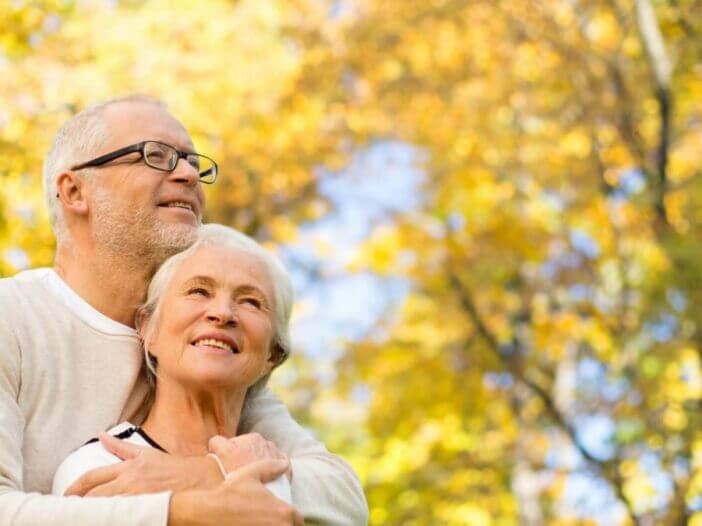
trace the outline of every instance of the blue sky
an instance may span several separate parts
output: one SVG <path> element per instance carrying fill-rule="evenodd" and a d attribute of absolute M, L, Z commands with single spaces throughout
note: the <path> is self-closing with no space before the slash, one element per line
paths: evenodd
<path fill-rule="evenodd" d="M 397 277 L 381 277 L 369 272 L 351 273 L 347 269 L 359 246 L 376 227 L 391 222 L 393 215 L 417 208 L 422 202 L 421 184 L 424 176 L 417 167 L 418 151 L 400 142 L 378 142 L 357 153 L 347 168 L 337 173 L 320 171 L 320 191 L 333 205 L 332 212 L 320 220 L 301 226 L 299 240 L 283 248 L 282 255 L 290 267 L 300 310 L 292 328 L 294 348 L 315 360 L 334 361 L 343 351 L 343 342 L 361 338 L 371 330 L 379 319 L 403 298 L 410 286 L 406 281 Z M 321 241 L 329 251 L 322 258 L 318 255 L 316 247 Z"/>

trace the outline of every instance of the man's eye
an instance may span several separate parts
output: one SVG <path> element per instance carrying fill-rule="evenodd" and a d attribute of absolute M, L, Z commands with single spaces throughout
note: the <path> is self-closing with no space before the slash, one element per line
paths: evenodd
<path fill-rule="evenodd" d="M 147 157 L 149 161 L 155 162 L 159 162 L 163 160 L 165 156 L 163 152 L 157 151 L 151 151 L 153 152 L 148 152 Z"/>
<path fill-rule="evenodd" d="M 187 158 L 187 162 L 194 168 L 198 171 L 200 170 L 200 162 L 199 158 L 190 156 Z"/>
<path fill-rule="evenodd" d="M 201 287 L 195 287 L 188 290 L 188 294 L 191 295 L 200 295 L 206 297 L 210 296 L 209 295 L 209 291 Z"/>

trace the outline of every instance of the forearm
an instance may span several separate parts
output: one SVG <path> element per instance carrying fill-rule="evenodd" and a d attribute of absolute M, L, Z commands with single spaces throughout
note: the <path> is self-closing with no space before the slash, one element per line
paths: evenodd
<path fill-rule="evenodd" d="M 73 526 L 122 526 L 127 523 L 136 526 L 167 526 L 170 493 L 164 493 L 125 497 L 99 498 L 63 497 L 34 493 L 27 493 L 7 488 L 0 495 L 0 524 L 16 526 L 63 526 L 69 524 Z"/>
<path fill-rule="evenodd" d="M 291 488 L 293 503 L 305 519 L 305 524 L 310 525 L 314 524 L 359 526 L 368 524 L 368 508 L 364 493 L 359 481 L 352 469 L 342 458 L 327 453 L 323 455 L 311 455 L 291 459 L 293 474 Z"/>
<path fill-rule="evenodd" d="M 368 523 L 368 509 L 361 485 L 352 468 L 341 458 L 328 452 L 325 446 L 293 420 L 283 403 L 268 389 L 248 404 L 243 431 L 255 431 L 272 441 L 285 453 L 290 457 L 292 465 L 292 490 L 293 504 L 301 512 L 307 524 L 362 525 Z"/>

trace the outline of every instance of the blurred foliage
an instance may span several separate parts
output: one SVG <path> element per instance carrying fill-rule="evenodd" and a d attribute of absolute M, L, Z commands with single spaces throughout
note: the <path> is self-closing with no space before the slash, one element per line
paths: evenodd
<path fill-rule="evenodd" d="M 341 170 L 354 152 L 375 141 L 391 138 L 417 147 L 425 174 L 423 205 L 378 226 L 358 249 L 351 270 L 406 277 L 414 286 L 397 310 L 384 316 L 373 335 L 347 346 L 334 389 L 320 389 L 308 359 L 294 358 L 288 397 L 292 407 L 357 468 L 365 484 L 373 524 L 538 525 L 594 524 L 594 517 L 623 524 L 702 524 L 701 366 L 702 338 L 702 0 L 421 0 L 255 0 L 191 2 L 155 0 L 146 2 L 9 2 L 0 12 L 0 224 L 0 272 L 8 275 L 24 265 L 50 265 L 52 244 L 40 193 L 41 159 L 59 122 L 93 101 L 136 90 L 163 98 L 192 132 L 199 149 L 221 161 L 224 177 L 209 194 L 209 220 L 224 222 L 275 244 L 294 240 L 299 224 L 320 218 L 332 206 L 317 191 L 319 169 Z M 578 509 L 570 496 L 575 478 L 611 495 L 603 510 Z M 587 438 L 597 428 L 610 430 L 597 444 Z M 369 392 L 368 403 L 352 401 L 359 389 Z"/>

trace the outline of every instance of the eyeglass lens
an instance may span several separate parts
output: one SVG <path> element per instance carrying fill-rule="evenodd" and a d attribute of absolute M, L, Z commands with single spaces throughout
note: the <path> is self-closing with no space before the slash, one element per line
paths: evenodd
<path fill-rule="evenodd" d="M 162 170 L 171 171 L 175 169 L 179 158 L 177 150 L 167 145 L 158 142 L 148 141 L 144 144 L 144 159 L 147 165 Z M 189 164 L 198 171 L 200 177 L 203 182 L 212 182 L 216 177 L 216 170 L 213 162 L 209 158 L 193 153 L 187 155 L 186 159 Z"/>

